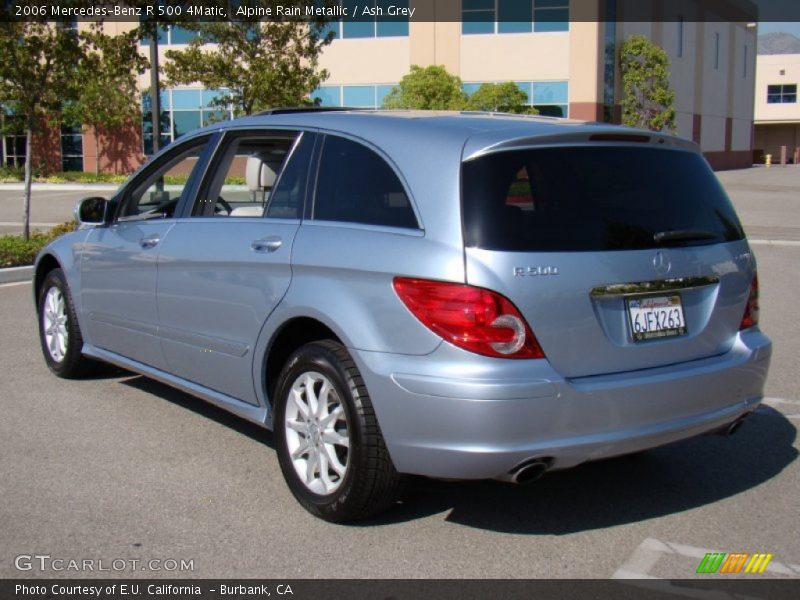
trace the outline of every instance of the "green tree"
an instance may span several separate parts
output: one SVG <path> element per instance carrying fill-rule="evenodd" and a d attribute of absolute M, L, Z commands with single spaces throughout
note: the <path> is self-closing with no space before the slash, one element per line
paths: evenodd
<path fill-rule="evenodd" d="M 513 82 L 503 83 L 483 83 L 469 98 L 467 105 L 468 110 L 503 112 L 522 114 L 537 114 L 536 109 L 527 105 L 528 99 L 526 94 Z"/>
<path fill-rule="evenodd" d="M 620 51 L 620 65 L 623 86 L 622 113 L 623 124 L 655 131 L 671 131 L 675 129 L 675 112 L 674 105 L 675 95 L 669 84 L 669 60 L 665 51 L 642 35 L 632 35 L 623 42 Z"/>
<path fill-rule="evenodd" d="M 467 95 L 462 89 L 462 81 L 458 76 L 448 73 L 443 66 L 433 65 L 423 68 L 417 65 L 412 65 L 409 73 L 402 78 L 399 84 L 384 99 L 384 107 L 389 108 L 419 109 L 430 110 L 463 110 L 467 103 Z"/>
<path fill-rule="evenodd" d="M 197 82 L 209 89 L 227 88 L 227 93 L 214 101 L 217 108 L 224 108 L 231 103 L 237 115 L 247 115 L 271 107 L 309 104 L 308 95 L 328 77 L 327 71 L 319 67 L 318 58 L 323 48 L 332 41 L 332 33 L 323 36 L 323 22 L 273 21 L 254 22 L 237 21 L 233 22 L 182 22 L 182 27 L 196 32 L 197 36 L 182 50 L 170 50 L 166 52 L 167 62 L 162 66 L 168 85 L 183 85 Z M 260 0 L 257 4 L 273 5 L 269 0 Z M 217 44 L 213 50 L 203 46 L 207 43 Z"/>
<path fill-rule="evenodd" d="M 32 150 L 34 134 L 40 133 L 47 127 L 58 121 L 58 114 L 64 103 L 77 98 L 77 87 L 79 83 L 75 76 L 75 69 L 81 63 L 83 52 L 78 33 L 50 23 L 30 22 L 1 22 L 0 30 L 0 105 L 14 114 L 24 116 L 24 127 L 27 143 L 24 176 L 23 211 L 23 237 L 26 241 L 30 235 L 30 210 L 32 167 Z"/>
<path fill-rule="evenodd" d="M 84 56 L 76 71 L 76 77 L 81 82 L 76 100 L 65 104 L 62 111 L 62 119 L 66 124 L 92 127 L 99 138 L 100 133 L 137 125 L 141 117 L 138 98 L 137 76 L 143 73 L 149 65 L 148 61 L 138 53 L 138 34 L 136 30 L 114 36 L 105 35 L 98 24 L 81 34 L 84 51 Z M 101 146 L 98 140 L 98 151 L 97 172 L 99 172 Z"/>

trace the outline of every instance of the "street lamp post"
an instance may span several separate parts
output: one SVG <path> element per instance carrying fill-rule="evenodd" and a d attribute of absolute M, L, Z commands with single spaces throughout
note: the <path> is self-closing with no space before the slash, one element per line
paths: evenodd
<path fill-rule="evenodd" d="M 151 31 L 150 50 L 150 71 L 151 83 L 150 90 L 151 98 L 152 142 L 153 154 L 157 153 L 160 148 L 161 135 L 160 118 L 160 94 L 159 81 L 158 52 L 158 24 L 153 22 Z"/>

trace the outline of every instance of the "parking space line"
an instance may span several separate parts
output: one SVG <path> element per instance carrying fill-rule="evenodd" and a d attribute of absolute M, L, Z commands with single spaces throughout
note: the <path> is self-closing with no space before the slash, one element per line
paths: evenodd
<path fill-rule="evenodd" d="M 31 281 L 24 281 L 20 282 L 12 282 L 8 283 L 0 284 L 0 288 L 19 287 L 17 286 L 29 285 L 33 282 Z"/>
<path fill-rule="evenodd" d="M 650 575 L 651 570 L 664 555 L 671 554 L 676 554 L 680 556 L 693 559 L 693 563 L 690 572 L 693 573 L 699 562 L 706 554 L 719 551 L 685 545 L 672 542 L 666 542 L 652 538 L 647 538 L 637 547 L 625 563 L 613 574 L 612 579 L 653 579 L 657 577 Z M 800 576 L 800 565 L 787 564 L 771 561 L 764 572 L 779 575 L 795 577 Z"/>
<path fill-rule="evenodd" d="M 795 420 L 800 418 L 800 413 L 788 414 L 780 411 L 780 405 L 792 407 L 791 411 L 800 408 L 800 400 L 768 397 L 763 399 L 762 404 L 757 410 L 757 412 L 765 414 L 770 414 L 769 412 L 763 410 L 763 406 L 767 406 L 780 412 L 782 417 Z"/>
<path fill-rule="evenodd" d="M 785 404 L 796 405 L 800 406 L 800 400 L 789 399 L 772 397 L 765 397 L 762 402 L 769 405 L 776 404 Z"/>
<path fill-rule="evenodd" d="M 794 240 L 783 240 L 761 239 L 749 239 L 748 243 L 752 245 L 762 245 L 777 246 L 796 247 L 800 247 L 800 241 Z"/>

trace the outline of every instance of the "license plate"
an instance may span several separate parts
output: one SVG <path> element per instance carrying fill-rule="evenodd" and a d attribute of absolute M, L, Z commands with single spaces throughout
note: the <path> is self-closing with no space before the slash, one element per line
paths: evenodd
<path fill-rule="evenodd" d="M 680 296 L 677 294 L 665 296 L 658 296 L 636 297 L 627 299 L 627 312 L 633 340 L 637 342 L 655 339 L 684 335 L 687 330 Z"/>

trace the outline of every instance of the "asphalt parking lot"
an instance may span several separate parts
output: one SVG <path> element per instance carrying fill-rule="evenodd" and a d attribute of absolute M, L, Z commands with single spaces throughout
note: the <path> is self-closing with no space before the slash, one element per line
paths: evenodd
<path fill-rule="evenodd" d="M 759 262 L 762 329 L 774 340 L 774 356 L 764 404 L 733 437 L 707 436 L 643 453 L 553 473 L 526 488 L 493 482 L 449 483 L 419 479 L 411 481 L 403 503 L 378 519 L 355 526 L 329 525 L 310 516 L 295 502 L 282 479 L 269 433 L 161 384 L 119 371 L 87 381 L 62 381 L 49 374 L 40 353 L 29 283 L 0 286 L 0 485 L 0 577 L 101 577 L 110 573 L 15 569 L 15 556 L 41 554 L 61 559 L 193 561 L 191 571 L 122 570 L 124 577 L 382 578 L 691 577 L 706 552 L 766 552 L 774 555 L 764 577 L 800 577 L 800 538 L 797 533 L 800 486 L 797 428 L 800 424 L 800 327 L 797 316 L 800 251 L 800 167 L 723 172 L 721 178 L 739 211 Z M 36 192 L 33 215 L 42 222 L 63 222 L 80 192 Z M 0 191 L 0 222 L 14 224 L 12 205 L 20 192 Z"/>

